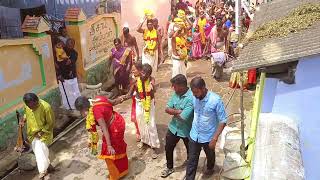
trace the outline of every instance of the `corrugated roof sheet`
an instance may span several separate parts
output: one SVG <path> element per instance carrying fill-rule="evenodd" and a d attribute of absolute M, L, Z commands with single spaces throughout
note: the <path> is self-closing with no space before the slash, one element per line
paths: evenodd
<path fill-rule="evenodd" d="M 317 22 L 309 28 L 296 33 L 291 33 L 285 37 L 278 37 L 256 41 L 250 43 L 243 48 L 240 52 L 238 59 L 234 62 L 233 71 L 238 71 L 251 68 L 256 68 L 268 66 L 290 62 L 295 61 L 303 57 L 315 55 L 320 53 L 320 22 Z M 261 6 L 260 11 L 257 12 L 249 30 L 249 33 L 254 32 L 258 27 L 267 22 L 281 18 L 285 16 L 294 9 L 303 4 L 313 2 L 319 2 L 319 0 L 276 0 L 272 2 Z"/>

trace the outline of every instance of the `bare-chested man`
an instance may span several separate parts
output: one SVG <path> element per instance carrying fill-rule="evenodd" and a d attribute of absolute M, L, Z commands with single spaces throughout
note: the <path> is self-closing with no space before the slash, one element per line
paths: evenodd
<path fill-rule="evenodd" d="M 160 25 L 159 27 L 159 22 L 157 18 L 156 17 L 153 21 L 154 25 L 154 27 L 157 31 L 158 37 L 158 65 L 162 63 L 164 63 L 163 51 L 162 47 L 162 43 L 164 35 L 164 31 L 162 27 Z"/>
<path fill-rule="evenodd" d="M 137 61 L 139 58 L 139 49 L 137 43 L 136 38 L 130 34 L 129 29 L 128 27 L 124 27 L 123 30 L 123 36 L 121 38 L 122 43 L 124 47 L 130 47 L 134 53 L 133 54 L 134 58 L 133 56 L 134 61 Z"/>

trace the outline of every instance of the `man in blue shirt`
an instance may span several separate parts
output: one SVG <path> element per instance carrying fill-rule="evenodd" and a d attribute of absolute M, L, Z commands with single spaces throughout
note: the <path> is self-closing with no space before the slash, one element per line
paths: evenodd
<path fill-rule="evenodd" d="M 215 149 L 216 143 L 227 122 L 227 118 L 225 110 L 224 105 L 221 98 L 216 94 L 207 90 L 205 82 L 201 77 L 197 77 L 192 80 L 190 85 L 194 96 L 194 118 L 191 131 L 190 130 L 189 152 L 189 156 L 187 168 L 186 173 L 186 180 L 194 180 L 195 178 L 198 165 L 199 157 L 202 148 L 204 149 L 207 159 L 207 171 L 204 173 L 207 175 L 212 175 L 215 162 Z"/>
<path fill-rule="evenodd" d="M 161 177 L 165 178 L 174 172 L 173 165 L 173 156 L 174 148 L 181 138 L 185 145 L 188 153 L 189 134 L 191 129 L 194 111 L 193 104 L 193 95 L 191 91 L 187 85 L 187 80 L 185 76 L 180 73 L 170 80 L 173 88 L 175 92 L 170 99 L 167 104 L 166 113 L 172 115 L 172 119 L 169 125 L 168 131 L 166 137 L 166 143 L 165 147 L 167 164 L 167 168 L 161 173 Z"/>

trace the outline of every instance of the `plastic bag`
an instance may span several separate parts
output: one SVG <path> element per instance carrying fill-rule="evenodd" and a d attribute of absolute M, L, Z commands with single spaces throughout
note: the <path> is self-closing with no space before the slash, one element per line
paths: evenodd
<path fill-rule="evenodd" d="M 47 145 L 37 138 L 35 138 L 32 142 L 32 148 L 35 155 L 38 169 L 39 173 L 44 173 L 48 168 L 50 164 L 49 155 L 49 150 L 47 146 Z"/>

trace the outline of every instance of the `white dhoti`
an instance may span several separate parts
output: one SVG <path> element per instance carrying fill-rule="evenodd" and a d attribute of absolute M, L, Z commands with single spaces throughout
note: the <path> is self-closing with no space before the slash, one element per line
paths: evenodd
<path fill-rule="evenodd" d="M 168 28 L 168 56 L 171 57 L 172 55 L 172 38 L 170 38 L 170 34 L 174 31 L 174 24 L 175 23 L 171 22 Z"/>
<path fill-rule="evenodd" d="M 212 55 L 211 61 L 212 67 L 212 75 L 214 78 L 218 78 L 218 79 L 222 77 L 223 73 L 223 64 L 225 63 L 226 59 L 226 54 L 223 52 L 218 52 L 210 54 Z"/>
<path fill-rule="evenodd" d="M 152 148 L 160 148 L 160 143 L 157 130 L 155 119 L 155 103 L 153 99 L 151 103 L 150 115 L 150 119 L 149 123 L 146 123 L 145 119 L 144 121 L 144 110 L 143 105 L 141 100 L 136 98 L 136 117 L 137 119 L 140 132 L 140 134 L 141 142 L 148 145 Z"/>
<path fill-rule="evenodd" d="M 46 144 L 37 138 L 34 138 L 32 142 L 32 149 L 34 153 L 36 158 L 37 166 L 39 173 L 45 173 L 47 170 L 50 164 L 49 155 L 49 150 Z"/>
<path fill-rule="evenodd" d="M 156 49 L 156 53 L 155 51 L 154 56 L 149 55 L 151 54 L 145 53 L 143 50 L 142 55 L 142 63 L 145 64 L 145 63 L 150 65 L 152 68 L 152 75 L 154 78 L 157 71 L 158 63 L 158 52 Z"/>
<path fill-rule="evenodd" d="M 172 55 L 172 38 L 169 38 L 168 36 L 168 56 L 171 57 Z"/>
<path fill-rule="evenodd" d="M 66 109 L 75 109 L 75 102 L 78 97 L 81 96 L 78 84 L 77 78 L 73 78 L 75 79 L 64 80 L 64 82 L 59 81 L 59 89 L 62 97 L 62 101 L 63 105 Z"/>
<path fill-rule="evenodd" d="M 187 77 L 186 75 L 187 73 L 187 66 L 185 65 L 185 61 L 176 59 L 176 57 L 175 59 L 173 55 L 172 60 L 172 78 L 179 74 L 181 74 Z"/>

